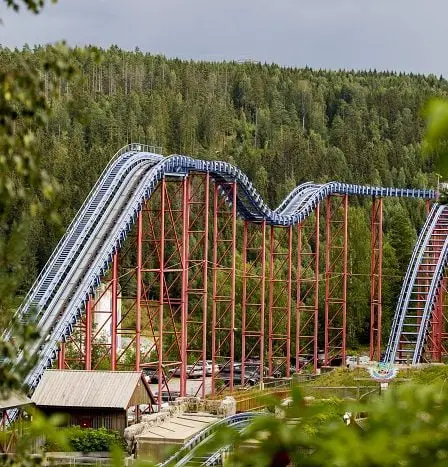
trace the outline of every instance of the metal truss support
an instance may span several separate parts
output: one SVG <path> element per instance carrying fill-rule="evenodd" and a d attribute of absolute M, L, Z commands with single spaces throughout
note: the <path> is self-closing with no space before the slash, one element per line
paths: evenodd
<path fill-rule="evenodd" d="M 58 360 L 57 365 L 58 369 L 78 369 L 92 370 L 92 317 L 94 302 L 90 297 L 86 304 L 86 308 L 84 316 L 74 326 L 72 334 L 68 337 L 66 342 L 61 342 L 58 353 Z"/>
<path fill-rule="evenodd" d="M 371 286 L 370 297 L 370 360 L 380 361 L 381 357 L 382 312 L 382 269 L 383 247 L 383 200 L 374 196 L 372 202 L 371 227 L 371 275 L 370 282 Z"/>
<path fill-rule="evenodd" d="M 58 355 L 58 359 L 57 368 L 58 370 L 62 370 L 65 369 L 65 346 L 66 346 L 65 342 L 61 342 L 59 346 Z"/>
<path fill-rule="evenodd" d="M 317 372 L 318 351 L 319 272 L 320 240 L 320 205 L 318 204 L 313 218 L 297 225 L 297 248 L 298 252 L 297 273 L 296 325 L 295 360 L 296 373 L 300 371 L 308 364 L 312 364 L 314 372 Z"/>
<path fill-rule="evenodd" d="M 0 456 L 2 460 L 13 455 L 17 452 L 17 446 L 24 435 L 29 432 L 29 421 L 30 415 L 26 413 L 26 405 L 25 407 L 7 408 L 0 407 Z"/>
<path fill-rule="evenodd" d="M 85 323 L 86 327 L 85 336 L 85 370 L 92 370 L 92 329 L 93 325 L 92 312 L 92 301 L 93 300 L 89 299 L 86 306 Z"/>
<path fill-rule="evenodd" d="M 119 282 L 118 276 L 119 260 L 119 255 L 117 251 L 113 256 L 112 263 L 107 279 L 102 284 L 94 298 L 90 299 L 90 304 L 87 304 L 85 317 L 86 335 L 85 369 L 107 369 L 116 370 L 119 350 L 117 344 L 119 328 L 118 318 Z"/>
<path fill-rule="evenodd" d="M 187 372 L 187 363 L 185 353 L 186 347 L 182 340 L 182 333 L 185 329 L 186 304 L 187 266 L 186 261 L 187 257 L 186 232 L 185 226 L 188 215 L 188 184 L 184 177 L 181 182 L 176 179 L 169 181 L 165 179 L 161 181 L 160 206 L 150 211 L 150 238 L 153 245 L 158 252 L 158 263 L 152 268 L 143 268 L 143 273 L 146 272 L 156 278 L 155 282 L 158 286 L 158 319 L 154 321 L 154 316 L 150 317 L 155 334 L 154 342 L 156 346 L 158 358 L 158 399 L 159 407 L 162 402 L 162 395 L 165 390 L 170 395 L 169 381 L 172 375 L 180 375 L 180 395 L 185 395 Z M 150 289 L 146 288 L 145 293 L 147 301 Z M 158 219 L 151 218 L 151 214 L 155 215 Z"/>
<path fill-rule="evenodd" d="M 266 249 L 266 222 L 256 223 L 250 223 L 244 220 L 243 231 L 243 249 L 242 253 L 243 259 L 243 284 L 241 310 L 242 308 L 242 352 L 241 359 L 242 363 L 241 372 L 241 384 L 246 385 L 246 364 L 250 361 L 256 362 L 259 366 L 259 379 L 260 387 L 263 387 L 264 367 L 264 351 L 265 303 L 265 271 Z"/>
<path fill-rule="evenodd" d="M 328 197 L 326 203 L 326 238 L 325 261 L 325 315 L 324 338 L 324 357 L 325 365 L 329 365 L 333 362 L 340 359 L 345 363 L 346 357 L 346 316 L 347 294 L 347 282 L 348 272 L 347 265 L 348 243 L 348 195 Z"/>
<path fill-rule="evenodd" d="M 437 298 L 436 304 L 432 314 L 428 344 L 428 352 L 431 357 L 431 361 L 436 362 L 442 362 L 442 358 L 447 355 L 447 318 L 448 320 L 446 299 L 447 297 L 447 279 L 446 275 L 443 279 Z"/>
<path fill-rule="evenodd" d="M 271 226 L 270 231 L 270 249 L 269 282 L 268 323 L 268 360 L 269 376 L 279 373 L 288 378 L 290 374 L 291 352 L 291 286 L 292 264 L 292 227 L 277 227 Z"/>
<path fill-rule="evenodd" d="M 228 375 L 228 387 L 232 391 L 234 382 L 235 342 L 235 291 L 236 269 L 236 220 L 237 187 L 236 183 L 219 182 L 214 184 L 213 213 L 213 248 L 212 271 L 212 321 L 211 332 L 212 362 L 213 370 L 218 361 L 222 368 Z M 213 371 L 212 378 L 212 394 L 216 394 L 216 382 L 218 375 Z M 227 207 L 227 202 L 231 203 L 231 208 Z M 224 196 L 220 196 L 220 191 L 224 192 Z"/>
<path fill-rule="evenodd" d="M 195 370 L 200 368 L 202 372 L 201 383 L 195 392 L 205 398 L 206 392 L 207 329 L 208 313 L 208 260 L 209 238 L 209 194 L 210 178 L 209 174 L 190 174 L 187 180 L 187 204 L 183 205 L 185 210 L 184 217 L 186 238 L 185 239 L 185 266 L 187 273 L 185 277 L 187 282 L 184 288 L 186 295 L 183 321 L 182 344 L 182 362 L 188 362 L 192 364 Z M 186 394 L 186 385 L 182 390 Z"/>

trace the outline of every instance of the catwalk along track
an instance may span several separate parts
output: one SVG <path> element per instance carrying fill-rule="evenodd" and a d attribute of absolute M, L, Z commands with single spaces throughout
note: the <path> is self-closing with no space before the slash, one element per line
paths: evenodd
<path fill-rule="evenodd" d="M 345 360 L 347 315 L 348 200 L 350 196 L 370 197 L 372 201 L 371 320 L 371 357 L 380 359 L 381 331 L 382 232 L 382 198 L 411 198 L 430 202 L 437 196 L 433 190 L 376 187 L 334 182 L 322 184 L 304 183 L 295 188 L 275 210 L 269 208 L 243 172 L 226 162 L 196 159 L 182 155 L 160 156 L 153 148 L 132 143 L 121 150 L 110 160 L 15 315 L 19 320 L 36 323 L 41 338 L 28 349 L 38 356 L 38 363 L 24 381 L 33 389 L 38 383 L 44 369 L 56 364 L 60 368 L 143 369 L 157 386 L 159 404 L 173 389 L 185 395 L 189 378 L 198 375 L 197 393 L 202 395 L 239 384 L 256 384 L 279 375 L 287 376 L 309 364 L 316 370 L 319 348 L 323 349 L 324 364 Z M 401 359 L 410 354 L 408 342 L 424 342 L 431 310 L 427 307 L 421 311 L 421 327 L 409 327 L 414 334 L 404 334 L 409 316 L 402 311 L 394 323 L 394 342 L 400 350 L 391 347 L 388 359 Z M 421 245 L 434 244 L 444 230 L 444 208 L 433 207 L 431 217 L 437 210 L 437 219 L 424 229 L 434 237 L 419 239 Z M 446 248 L 433 246 L 439 256 L 426 272 L 425 281 L 435 271 L 440 275 Z M 319 322 L 319 289 L 324 295 L 323 319 Z M 437 296 L 438 282 L 427 289 L 431 297 Z M 422 266 L 425 249 L 412 260 Z M 412 299 L 407 291 L 401 299 L 408 304 Z M 408 273 L 407 281 L 416 276 L 414 270 Z M 6 330 L 3 337 L 11 338 L 11 330 Z"/>

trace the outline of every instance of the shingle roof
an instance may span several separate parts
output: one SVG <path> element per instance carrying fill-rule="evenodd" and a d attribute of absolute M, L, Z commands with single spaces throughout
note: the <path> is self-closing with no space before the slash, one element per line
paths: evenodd
<path fill-rule="evenodd" d="M 141 372 L 108 371 L 56 370 L 46 370 L 32 397 L 32 401 L 38 406 L 57 407 L 110 408 L 125 409 L 130 405 L 130 401 L 138 385 L 144 384 Z"/>

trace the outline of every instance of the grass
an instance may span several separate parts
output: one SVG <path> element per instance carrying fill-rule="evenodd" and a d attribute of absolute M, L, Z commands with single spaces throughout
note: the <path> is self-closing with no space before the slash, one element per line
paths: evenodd
<path fill-rule="evenodd" d="M 328 373 L 323 374 L 315 379 L 301 383 L 304 387 L 342 387 L 365 386 L 375 386 L 379 384 L 371 379 L 368 372 L 365 368 L 358 367 L 353 369 L 338 368 Z M 448 385 L 448 365 L 427 365 L 414 368 L 409 367 L 400 369 L 396 378 L 392 380 L 391 384 L 404 382 L 409 380 L 421 384 L 428 384 L 436 382 L 447 381 Z"/>

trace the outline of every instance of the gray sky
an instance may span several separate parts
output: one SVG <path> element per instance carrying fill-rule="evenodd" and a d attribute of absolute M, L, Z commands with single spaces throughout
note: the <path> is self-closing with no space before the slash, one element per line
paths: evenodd
<path fill-rule="evenodd" d="M 131 51 L 137 46 L 144 52 L 161 53 L 171 57 L 211 60 L 250 59 L 301 67 L 340 69 L 372 69 L 441 74 L 448 77 L 448 62 L 446 48 L 448 41 L 448 0 L 170 0 L 59 0 L 57 5 L 49 4 L 41 15 L 35 16 L 24 12 L 17 14 L 7 10 L 1 1 L 0 14 L 4 24 L 0 28 L 0 44 L 11 47 L 46 43 L 64 39 L 71 45 L 95 44 L 104 47 L 114 44 Z"/>

